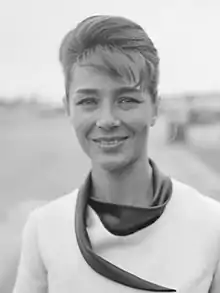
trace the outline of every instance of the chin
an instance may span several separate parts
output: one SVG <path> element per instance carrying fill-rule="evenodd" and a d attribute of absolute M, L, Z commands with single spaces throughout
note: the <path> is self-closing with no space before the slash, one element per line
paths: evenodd
<path fill-rule="evenodd" d="M 94 164 L 100 168 L 106 171 L 111 172 L 117 172 L 121 171 L 125 169 L 131 164 L 131 160 L 127 159 L 117 158 L 99 158 L 98 160 L 94 160 Z"/>

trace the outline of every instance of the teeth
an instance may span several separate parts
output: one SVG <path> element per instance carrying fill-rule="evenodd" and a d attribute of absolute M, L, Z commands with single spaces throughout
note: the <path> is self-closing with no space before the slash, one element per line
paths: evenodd
<path fill-rule="evenodd" d="M 114 140 L 112 141 L 100 141 L 99 143 L 102 145 L 114 145 L 119 143 L 119 140 Z"/>
<path fill-rule="evenodd" d="M 102 140 L 104 141 L 99 141 L 98 143 L 100 147 L 104 147 L 115 146 L 121 143 L 123 140 L 118 140 L 106 141 Z"/>

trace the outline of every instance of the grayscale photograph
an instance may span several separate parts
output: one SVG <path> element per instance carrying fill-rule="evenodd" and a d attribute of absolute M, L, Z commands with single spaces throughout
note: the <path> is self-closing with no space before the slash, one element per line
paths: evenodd
<path fill-rule="evenodd" d="M 216 0 L 139 0 L 135 1 L 67 0 L 20 0 L 7 0 L 0 3 L 0 293 L 111 293 L 166 292 L 189 293 L 220 293 L 220 2 Z"/>

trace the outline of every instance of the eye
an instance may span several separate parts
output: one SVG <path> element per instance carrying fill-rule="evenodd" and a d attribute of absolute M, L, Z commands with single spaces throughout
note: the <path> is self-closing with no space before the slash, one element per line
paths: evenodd
<path fill-rule="evenodd" d="M 97 103 L 97 99 L 93 97 L 89 98 L 85 98 L 79 101 L 77 104 L 78 105 L 90 106 L 98 104 Z"/>
<path fill-rule="evenodd" d="M 124 104 L 128 103 L 129 104 L 135 103 L 138 104 L 141 102 L 131 97 L 122 97 L 119 99 L 119 103 Z"/>

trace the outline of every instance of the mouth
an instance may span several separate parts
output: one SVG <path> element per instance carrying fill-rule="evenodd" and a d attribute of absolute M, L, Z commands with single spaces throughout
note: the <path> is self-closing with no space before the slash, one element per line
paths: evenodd
<path fill-rule="evenodd" d="M 97 144 L 99 148 L 104 149 L 113 149 L 117 148 L 123 144 L 128 138 L 129 137 L 123 137 L 121 138 L 115 138 L 109 139 L 111 138 L 106 139 L 108 138 L 98 139 L 93 139 L 93 141 Z"/>

